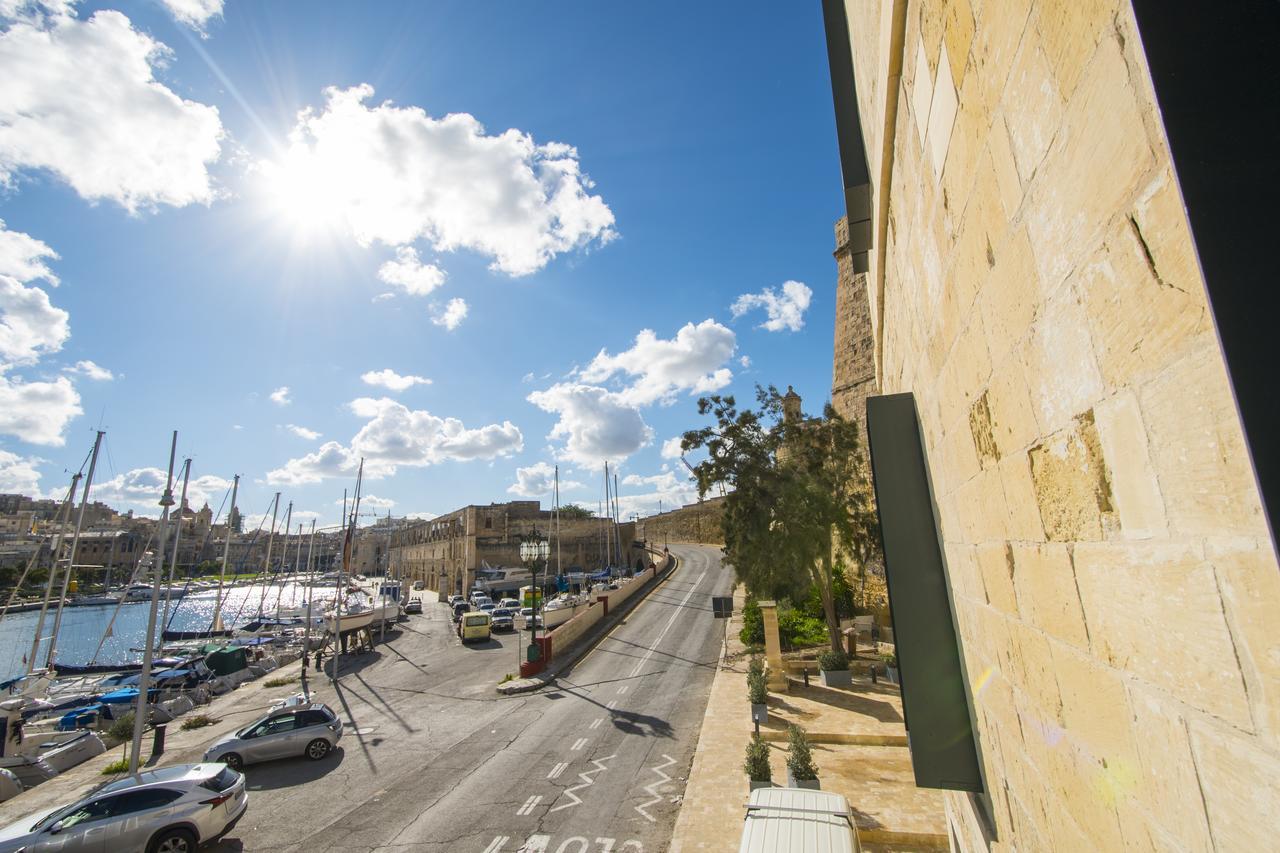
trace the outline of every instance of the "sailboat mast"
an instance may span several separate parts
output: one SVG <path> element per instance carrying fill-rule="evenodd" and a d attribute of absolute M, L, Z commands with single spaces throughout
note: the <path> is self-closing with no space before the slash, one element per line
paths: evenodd
<path fill-rule="evenodd" d="M 77 472 L 73 477 L 69 492 L 57 517 L 58 531 L 55 536 L 51 550 L 52 563 L 46 585 L 44 596 L 38 618 L 31 651 L 27 661 L 27 674 L 31 673 L 35 667 L 45 621 L 58 568 L 58 558 L 61 547 L 62 529 L 69 517 L 69 510 L 74 503 L 81 475 Z"/>
<path fill-rule="evenodd" d="M 232 521 L 236 514 L 236 502 L 240 475 L 236 474 L 233 479 L 233 485 L 231 499 L 231 509 L 225 521 L 226 525 L 226 537 L 219 580 L 218 596 L 216 601 L 214 614 L 210 629 L 212 631 L 223 631 L 220 621 L 223 602 L 225 578 L 229 560 L 229 552 L 233 530 Z"/>
<path fill-rule="evenodd" d="M 272 549 L 278 511 L 278 503 L 280 495 L 278 491 L 273 498 L 272 519 L 264 561 L 262 572 L 265 576 L 269 571 L 271 553 Z M 263 579 L 258 614 L 259 619 L 262 618 L 266 592 L 266 583 Z"/>
<path fill-rule="evenodd" d="M 176 573 L 176 568 L 183 525 L 183 518 L 182 511 L 187 505 L 187 491 L 190 473 L 191 459 L 187 457 L 183 464 L 183 482 L 179 506 L 174 545 L 168 575 L 168 583 L 165 594 L 165 603 L 161 622 L 162 630 L 161 638 L 163 638 L 163 632 L 168 626 L 173 587 Z"/>
<path fill-rule="evenodd" d="M 613 509 L 615 535 L 617 543 L 617 556 L 619 564 L 625 563 L 621 539 L 620 520 L 620 510 L 618 498 L 618 482 L 616 472 L 614 473 L 614 481 L 613 498 L 614 502 Z"/>
<path fill-rule="evenodd" d="M 288 576 L 287 565 L 287 555 L 289 543 L 289 533 L 291 528 L 292 500 L 287 507 L 286 519 L 283 527 L 284 541 L 282 549 L 281 568 L 285 570 L 286 577 Z M 276 615 L 277 622 L 280 618 L 281 600 L 283 589 L 283 583 L 278 572 L 276 576 L 277 588 Z"/>
<path fill-rule="evenodd" d="M 102 439 L 104 431 L 97 431 L 74 533 L 66 572 L 64 577 L 48 648 L 45 668 L 52 668 L 55 656 L 63 609 L 72 573 L 75 567 L 79 541 Z"/>
<path fill-rule="evenodd" d="M 556 553 L 557 559 L 557 577 L 562 579 L 563 575 L 561 552 L 560 511 L 560 499 L 558 473 L 558 465 L 555 466 L 554 494 L 555 516 Z"/>
<path fill-rule="evenodd" d="M 134 727 L 129 762 L 129 774 L 137 773 L 139 764 L 142 733 L 148 717 L 147 704 L 155 642 L 156 623 L 159 606 L 159 587 L 163 572 L 166 529 L 169 518 L 169 509 L 173 504 L 172 486 L 174 465 L 176 454 L 177 430 L 172 433 L 171 449 L 166 480 L 166 486 L 159 503 L 163 510 L 157 525 L 157 553 L 153 569 L 152 590 L 142 668 L 139 678 L 137 704 L 135 710 Z"/>

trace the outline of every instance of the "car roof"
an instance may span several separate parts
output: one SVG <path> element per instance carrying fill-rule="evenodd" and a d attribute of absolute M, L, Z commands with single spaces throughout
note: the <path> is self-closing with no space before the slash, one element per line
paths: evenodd
<path fill-rule="evenodd" d="M 202 779 L 214 774 L 216 765 L 210 764 L 189 764 L 185 765 L 173 765 L 145 771 L 109 782 L 95 789 L 92 795 L 115 792 L 155 784 L 171 784 L 178 781 Z"/>

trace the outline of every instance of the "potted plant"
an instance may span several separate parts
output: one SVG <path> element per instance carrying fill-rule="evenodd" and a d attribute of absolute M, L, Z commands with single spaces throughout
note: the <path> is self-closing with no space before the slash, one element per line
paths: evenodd
<path fill-rule="evenodd" d="M 751 740 L 747 746 L 744 770 L 749 778 L 750 790 L 766 787 L 772 787 L 772 783 L 768 744 L 761 739 L 759 735 L 753 734 Z"/>
<path fill-rule="evenodd" d="M 853 684 L 847 655 L 843 651 L 825 650 L 818 657 L 821 678 L 824 685 L 828 687 L 849 687 Z"/>
<path fill-rule="evenodd" d="M 898 665 L 895 653 L 886 653 L 880 656 L 885 665 L 887 679 L 890 683 L 899 684 L 899 679 Z"/>
<path fill-rule="evenodd" d="M 767 687 L 763 664 L 759 658 L 753 658 L 750 663 L 747 678 L 747 682 L 749 698 L 752 708 L 752 721 L 756 723 L 767 723 L 768 719 L 767 696 Z"/>
<path fill-rule="evenodd" d="M 787 787 L 795 788 L 820 789 L 816 765 L 814 764 L 809 743 L 803 729 L 791 723 L 788 728 L 789 744 L 787 760 Z"/>

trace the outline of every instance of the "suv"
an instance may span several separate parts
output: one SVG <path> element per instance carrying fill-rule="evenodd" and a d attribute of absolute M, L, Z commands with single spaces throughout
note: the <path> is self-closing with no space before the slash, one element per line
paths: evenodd
<path fill-rule="evenodd" d="M 75 803 L 38 812 L 0 829 L 0 853 L 43 850 L 140 850 L 187 853 L 230 832 L 248 808 L 243 775 L 220 764 L 205 763 L 194 765 L 174 765 L 133 775 L 102 785 Z"/>
<path fill-rule="evenodd" d="M 511 598 L 505 598 L 500 601 L 498 606 L 505 609 L 509 609 L 514 611 L 519 609 L 521 605 L 517 599 Z"/>
<path fill-rule="evenodd" d="M 301 756 L 314 760 L 322 759 L 335 747 L 343 732 L 342 722 L 332 709 L 320 702 L 275 710 L 246 727 L 222 737 L 205 752 L 204 761 L 219 761 L 236 770 L 247 764 L 279 758 Z"/>
<path fill-rule="evenodd" d="M 502 608 L 498 608 L 490 611 L 491 631 L 514 631 L 514 622 L 513 613 L 510 609 Z"/>

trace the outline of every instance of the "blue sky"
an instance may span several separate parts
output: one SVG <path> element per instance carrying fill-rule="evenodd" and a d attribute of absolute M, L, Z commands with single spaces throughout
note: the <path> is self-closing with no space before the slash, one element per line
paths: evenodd
<path fill-rule="evenodd" d="M 736 3 L 558 4 L 439 2 L 343 4 L 193 0 L 65 4 L 0 0 L 0 79 L 0 149 L 0 491 L 56 493 L 85 457 L 99 424 L 108 431 L 95 497 L 151 515 L 172 429 L 198 480 L 192 496 L 219 508 L 232 473 L 242 474 L 240 509 L 253 519 L 279 489 L 299 520 L 335 524 L 355 459 L 366 456 L 372 507 L 395 514 L 428 514 L 520 496 L 543 499 L 548 466 L 560 464 L 563 500 L 596 505 L 604 457 L 618 464 L 624 514 L 691 499 L 681 465 L 662 445 L 699 422 L 694 401 L 708 390 L 751 398 L 754 383 L 794 384 L 813 411 L 829 396 L 835 277 L 831 228 L 842 199 L 819 4 Z"/>

